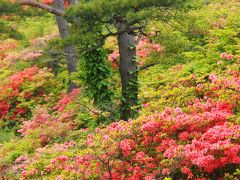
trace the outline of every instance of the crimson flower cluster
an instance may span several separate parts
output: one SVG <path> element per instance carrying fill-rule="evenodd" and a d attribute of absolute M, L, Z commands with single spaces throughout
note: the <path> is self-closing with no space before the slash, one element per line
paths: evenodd
<path fill-rule="evenodd" d="M 35 99 L 36 102 L 41 100 L 39 99 L 44 96 L 44 82 L 45 78 L 50 76 L 50 74 L 47 69 L 39 69 L 38 67 L 34 66 L 33 66 L 10 76 L 5 84 L 0 84 L 0 119 L 4 119 L 5 118 L 15 120 L 16 116 L 20 116 L 26 114 L 29 110 L 26 104 L 24 105 L 20 103 L 22 102 L 26 102 Z M 27 87 L 32 83 L 31 88 Z"/>

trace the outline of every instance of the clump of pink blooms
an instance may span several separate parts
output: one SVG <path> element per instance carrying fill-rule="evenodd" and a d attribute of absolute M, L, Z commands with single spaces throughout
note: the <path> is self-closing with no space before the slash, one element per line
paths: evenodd
<path fill-rule="evenodd" d="M 34 115 L 34 116 L 31 121 L 24 121 L 22 126 L 20 130 L 17 131 L 21 133 L 21 134 L 26 135 L 31 131 L 37 128 L 42 125 L 46 125 L 50 126 L 55 122 L 51 121 L 50 120 L 50 115 L 49 115 L 47 110 L 45 109 L 37 108 L 37 112 Z"/>
<path fill-rule="evenodd" d="M 234 108 L 235 106 L 235 109 L 239 108 L 239 104 L 240 94 L 239 95 L 240 87 L 240 77 L 239 79 L 240 73 L 237 71 L 230 70 L 232 71 L 228 72 L 232 75 L 228 77 L 218 77 L 217 75 L 213 74 L 210 75 L 209 78 L 211 82 L 212 82 L 208 88 L 208 91 L 204 94 L 207 96 L 224 99 L 227 102 L 231 103 Z"/>
<path fill-rule="evenodd" d="M 150 40 L 145 36 L 143 36 L 137 45 L 136 49 L 137 51 L 137 56 L 140 58 L 144 58 L 150 55 L 150 53 L 155 52 L 162 52 L 163 48 L 158 44 L 157 44 L 150 42 Z"/>
<path fill-rule="evenodd" d="M 9 50 L 14 49 L 17 47 L 17 43 L 15 42 L 10 42 L 8 43 L 2 43 L 0 46 L 0 52 Z"/>
<path fill-rule="evenodd" d="M 97 128 L 95 131 L 88 134 L 82 144 L 82 148 L 78 154 L 73 154 L 70 156 L 60 155 L 51 159 L 45 167 L 44 173 L 47 174 L 65 173 L 66 176 L 73 176 L 82 179 L 89 179 L 93 178 L 118 180 L 123 179 L 138 180 L 142 179 L 146 180 L 161 179 L 174 176 L 180 179 L 196 179 L 200 180 L 208 179 L 212 177 L 223 178 L 226 173 L 236 171 L 240 164 L 240 126 L 237 122 L 237 118 L 234 112 L 239 105 L 240 96 L 239 95 L 239 73 L 231 73 L 226 77 L 221 77 L 214 74 L 209 75 L 208 89 L 202 84 L 198 84 L 197 91 L 204 91 L 204 98 L 200 99 L 195 99 L 183 109 L 178 107 L 174 108 L 167 107 L 164 111 L 140 118 L 136 120 L 115 122 L 101 129 Z M 32 178 L 35 171 L 34 169 L 24 170 L 22 177 Z M 226 99 L 221 97 L 227 90 L 231 95 Z M 84 129 L 83 133 L 87 133 Z M 68 100 L 63 102 L 69 102 Z M 73 148 L 74 146 L 68 147 Z"/>
<path fill-rule="evenodd" d="M 24 53 L 21 58 L 24 60 L 35 60 L 39 58 L 43 55 L 43 51 L 42 50 L 39 50 L 35 51 L 29 51 Z"/>
<path fill-rule="evenodd" d="M 74 89 L 73 91 L 68 94 L 64 95 L 58 102 L 56 106 L 51 109 L 56 112 L 54 113 L 56 114 L 51 114 L 49 113 L 49 109 L 45 107 L 38 106 L 34 112 L 34 116 L 28 121 L 24 121 L 22 125 L 21 124 L 21 129 L 17 130 L 24 136 L 29 135 L 35 130 L 40 128 L 44 128 L 45 129 L 38 134 L 40 142 L 42 145 L 46 145 L 52 139 L 57 135 L 62 136 L 64 137 L 68 131 L 73 129 L 74 127 L 74 123 L 72 120 L 73 117 L 77 115 L 75 110 L 69 110 L 66 112 L 64 111 L 68 104 L 72 102 L 76 97 L 79 93 L 79 89 Z M 67 149 L 70 147 L 76 146 L 74 142 L 70 141 L 65 143 L 64 144 L 63 148 Z"/>
<path fill-rule="evenodd" d="M 231 62 L 231 63 L 235 61 L 235 59 L 239 59 L 239 56 L 235 56 L 232 54 L 228 54 L 225 52 L 224 52 L 220 54 L 220 57 L 222 60 L 217 61 L 217 65 L 220 66 L 224 64 L 224 62 Z M 237 63 L 239 63 L 238 61 Z"/>
<path fill-rule="evenodd" d="M 75 125 L 72 119 L 75 115 L 75 111 L 70 111 L 67 113 L 61 113 L 54 115 L 49 114 L 49 111 L 45 108 L 37 107 L 31 120 L 27 121 L 24 121 L 22 125 L 21 124 L 21 129 L 17 131 L 20 133 L 24 136 L 30 135 L 36 131 L 34 130 L 42 130 L 38 132 L 38 138 L 41 145 L 44 146 L 48 144 L 51 140 L 59 136 L 64 137 L 66 136 L 68 131 L 71 131 L 74 127 Z M 76 145 L 72 142 L 67 142 L 63 144 L 63 149 L 67 149 Z"/>
<path fill-rule="evenodd" d="M 7 51 L 9 51 L 16 48 L 17 47 L 17 43 L 15 42 L 11 42 L 7 43 L 1 43 L 0 48 L 0 60 L 2 60 L 6 58 L 8 56 L 9 52 Z"/>
<path fill-rule="evenodd" d="M 51 160 L 45 173 L 49 173 L 61 170 L 71 174 L 75 174 L 82 178 L 89 178 L 97 176 L 101 179 L 106 179 L 112 177 L 115 179 L 153 179 L 156 177 L 167 177 L 175 172 L 178 168 L 181 173 L 180 177 L 188 179 L 195 177 L 193 170 L 196 166 L 202 174 L 202 179 L 211 176 L 214 171 L 225 167 L 230 164 L 234 167 L 240 164 L 240 147 L 239 143 L 240 137 L 240 126 L 228 121 L 228 117 L 233 116 L 231 106 L 223 102 L 209 99 L 205 102 L 201 100 L 196 100 L 194 104 L 189 107 L 189 112 L 184 112 L 179 108 L 174 109 L 168 108 L 161 113 L 157 113 L 139 120 L 130 122 L 121 122 L 110 124 L 106 129 L 98 129 L 96 134 L 88 134 L 86 144 L 86 152 L 83 151 L 81 155 L 76 157 L 58 156 Z M 109 171 L 108 167 L 111 167 Z"/>
<path fill-rule="evenodd" d="M 13 62 L 15 62 L 20 59 L 27 61 L 36 60 L 40 58 L 43 54 L 43 51 L 41 50 L 33 50 L 35 51 L 25 50 L 27 51 L 23 51 L 23 52 L 18 54 L 14 54 L 10 53 L 5 56 L 5 60 Z"/>
<path fill-rule="evenodd" d="M 224 53 L 221 53 L 220 57 L 223 59 L 232 60 L 233 59 L 233 55 L 231 54 L 227 54 L 226 52 L 222 52 Z"/>

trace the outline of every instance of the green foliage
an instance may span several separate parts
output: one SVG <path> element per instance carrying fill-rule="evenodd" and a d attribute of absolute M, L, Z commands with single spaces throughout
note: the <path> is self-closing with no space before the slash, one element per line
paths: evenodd
<path fill-rule="evenodd" d="M 23 38 L 23 35 L 18 31 L 12 27 L 3 22 L 0 21 L 0 35 L 1 33 L 0 38 L 1 40 L 5 39 L 10 38 L 14 39 L 19 40 Z"/>
<path fill-rule="evenodd" d="M 8 15 L 29 16 L 41 16 L 47 13 L 45 11 L 39 10 L 35 8 L 30 7 L 26 8 L 25 9 L 21 7 L 19 3 L 14 2 L 14 1 L 12 2 L 8 0 L 0 0 L 0 16 L 4 15 Z"/>
<path fill-rule="evenodd" d="M 3 83 L 5 79 L 6 81 L 6 79 L 10 74 L 11 76 L 11 70 L 7 69 L 0 69 L 0 79 Z"/>
<path fill-rule="evenodd" d="M 18 31 L 23 34 L 24 38 L 25 37 L 21 42 L 24 47 L 30 46 L 30 44 L 29 40 L 32 40 L 46 35 L 54 31 L 55 31 L 56 27 L 54 26 L 55 22 L 55 19 L 50 15 L 43 15 L 39 17 L 38 16 L 34 17 L 26 17 L 23 21 L 19 21 L 18 26 Z M 24 29 L 28 29 L 27 31 Z"/>
<path fill-rule="evenodd" d="M 126 17 L 129 15 L 130 17 L 133 13 L 136 15 L 136 14 L 141 15 L 142 11 L 146 9 L 156 7 L 170 8 L 180 6 L 182 6 L 184 2 L 187 2 L 187 0 L 181 1 L 183 0 L 171 0 L 167 1 L 163 0 L 123 0 L 125 1 L 119 0 L 92 0 L 90 1 L 84 1 L 78 5 L 73 7 L 67 12 L 67 16 L 73 14 L 71 15 L 77 16 L 76 17 L 86 21 L 96 22 L 103 19 L 104 20 L 109 20 L 111 15 L 112 16 L 116 17 L 118 16 L 122 16 Z M 134 19 L 138 19 L 135 15 Z M 141 17 L 141 19 L 145 18 L 147 17 Z M 132 21 L 132 19 L 129 20 Z"/>
<path fill-rule="evenodd" d="M 36 16 L 36 17 L 41 19 L 41 15 L 42 16 L 46 15 L 44 11 L 39 11 L 38 9 L 32 8 L 23 9 L 19 4 L 15 2 L 11 2 L 7 0 L 0 0 L 0 16 L 2 16 L 0 20 L 0 38 L 1 40 L 9 38 L 20 40 L 23 39 L 26 31 L 21 31 L 22 28 L 16 28 L 16 21 L 20 21 L 20 19 L 22 16 L 26 16 L 31 17 Z M 25 30 L 26 29 L 26 25 L 23 29 Z M 37 28 L 39 27 L 33 26 L 31 26 Z M 41 33 L 43 29 L 40 29 Z M 29 21 L 25 21 L 25 23 L 27 22 Z M 50 21 L 45 21 L 48 22 Z"/>
<path fill-rule="evenodd" d="M 34 150 L 40 146 L 40 145 L 37 139 L 30 138 L 26 138 L 21 140 L 20 138 L 17 138 L 13 139 L 9 142 L 5 143 L 3 148 L 0 149 L 1 154 L 0 163 L 1 165 L 7 163 L 12 162 L 17 158 L 22 155 L 26 154 L 30 154 L 34 152 Z"/>
<path fill-rule="evenodd" d="M 111 77 L 113 74 L 110 64 L 107 61 L 107 54 L 106 49 L 102 47 L 104 42 L 100 41 L 101 43 L 97 42 L 100 38 L 100 33 L 102 29 L 101 26 L 96 25 L 96 26 L 91 27 L 91 31 L 88 26 L 83 26 L 80 28 L 74 23 L 72 30 L 73 31 L 70 37 L 65 39 L 63 43 L 66 45 L 73 44 L 78 48 L 80 60 L 79 61 L 79 75 L 74 77 L 78 77 L 76 80 L 80 79 L 81 83 L 85 88 L 85 91 L 89 98 L 94 100 L 94 105 L 100 109 L 105 110 L 109 106 L 113 96 L 113 87 L 110 87 L 114 84 L 111 81 Z"/>
<path fill-rule="evenodd" d="M 80 75 L 82 80 L 86 87 L 86 91 L 89 96 L 94 99 L 95 103 L 99 105 L 102 104 L 109 103 L 112 98 L 113 93 L 110 89 L 111 85 L 112 85 L 109 80 L 109 78 L 112 74 L 112 72 L 110 68 L 110 66 L 106 61 L 107 58 L 105 50 L 102 48 L 93 48 L 95 49 L 87 53 L 83 54 L 82 58 L 83 58 L 80 65 L 81 71 L 83 74 Z"/>
<path fill-rule="evenodd" d="M 60 74 L 64 71 L 66 71 L 66 65 L 65 56 L 60 52 L 62 52 L 64 47 L 63 48 L 63 43 L 61 39 L 60 38 L 56 38 L 48 42 L 48 43 L 44 50 L 44 58 L 42 58 L 40 64 L 41 62 L 42 66 L 46 66 L 47 64 L 47 67 L 51 68 L 53 72 L 56 76 Z M 67 71 L 66 73 L 64 72 L 64 74 L 67 75 Z M 50 53 L 53 52 L 55 53 Z"/>
<path fill-rule="evenodd" d="M 11 1 L 4 0 L 0 0 L 0 15 L 5 15 L 14 14 L 12 13 L 16 14 L 21 12 L 22 10 L 22 9 L 19 4 L 10 2 Z"/>
<path fill-rule="evenodd" d="M 128 22 L 129 25 L 141 25 L 146 22 L 147 19 L 155 18 L 166 21 L 173 16 L 169 11 L 172 10 L 182 8 L 187 4 L 191 2 L 190 0 L 172 0 L 168 1 L 150 0 L 113 0 L 93 0 L 89 1 L 84 1 L 75 6 L 69 7 L 64 16 L 67 19 L 80 29 L 78 29 L 84 40 L 89 39 L 89 35 L 96 34 L 101 37 L 96 38 L 94 42 L 99 41 L 101 42 L 102 35 L 110 31 L 112 32 L 116 31 L 117 26 L 118 22 L 121 18 Z"/>
<path fill-rule="evenodd" d="M 147 107 L 142 110 L 141 114 L 150 114 L 154 112 L 158 112 L 162 110 L 167 106 L 176 107 L 183 107 L 187 104 L 184 104 L 196 96 L 194 87 L 196 84 L 192 78 L 191 74 L 183 70 L 184 65 L 177 65 L 171 68 L 167 69 L 163 69 L 164 66 L 161 64 L 159 64 L 154 67 L 152 67 L 147 71 L 140 72 L 139 76 L 140 80 L 140 94 L 138 95 L 142 98 L 140 99 L 143 103 L 147 103 Z"/>
<path fill-rule="evenodd" d="M 13 138 L 14 138 L 14 133 L 12 131 L 4 129 L 0 129 L 0 143 L 3 143 L 8 141 Z"/>
<path fill-rule="evenodd" d="M 192 88 L 198 84 L 194 84 L 192 80 L 196 78 L 197 83 L 200 84 L 206 82 L 209 73 L 215 71 L 218 67 L 217 63 L 220 59 L 220 55 L 222 52 L 226 52 L 234 54 L 239 54 L 240 50 L 239 32 L 240 22 L 239 16 L 237 16 L 239 9 L 239 7 L 235 1 L 224 1 L 220 2 L 215 2 L 207 6 L 204 6 L 200 9 L 192 10 L 186 14 L 172 21 L 171 24 L 165 24 L 158 21 L 154 21 L 148 26 L 148 31 L 155 30 L 160 30 L 153 40 L 163 45 L 164 49 L 164 55 L 158 59 L 154 59 L 159 63 L 154 67 L 152 67 L 145 71 L 140 72 L 140 93 L 141 101 L 147 103 L 148 107 L 143 110 L 142 113 L 147 114 L 164 109 L 166 106 L 181 107 L 185 106 L 184 102 L 188 102 L 189 100 L 197 95 L 194 88 Z M 220 74 L 232 63 L 226 62 L 222 65 Z M 236 67 L 232 66 L 230 69 L 238 71 Z M 185 20 L 179 21 L 185 16 Z M 179 22 L 181 22 L 181 28 L 179 28 Z M 177 64 L 187 64 L 185 65 L 175 65 Z M 178 28 L 172 28 L 173 25 Z M 219 73 L 218 71 L 214 73 Z"/>

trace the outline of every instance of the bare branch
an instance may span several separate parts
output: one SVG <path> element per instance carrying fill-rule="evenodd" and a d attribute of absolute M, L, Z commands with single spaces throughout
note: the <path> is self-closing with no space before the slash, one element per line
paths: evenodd
<path fill-rule="evenodd" d="M 18 1 L 20 5 L 25 5 L 38 8 L 46 11 L 52 14 L 59 16 L 63 16 L 63 13 L 65 13 L 61 10 L 45 4 L 43 3 L 38 2 L 34 0 L 20 0 Z"/>

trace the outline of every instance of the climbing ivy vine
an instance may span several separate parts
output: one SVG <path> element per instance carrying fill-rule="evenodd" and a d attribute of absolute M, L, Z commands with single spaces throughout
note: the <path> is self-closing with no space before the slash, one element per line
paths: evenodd
<path fill-rule="evenodd" d="M 88 44 L 88 49 L 90 48 L 91 50 L 84 53 L 83 54 L 80 63 L 80 68 L 82 68 L 82 73 L 80 77 L 81 77 L 82 81 L 85 85 L 87 94 L 92 98 L 93 98 L 96 105 L 101 105 L 111 101 L 113 93 L 110 89 L 111 85 L 110 78 L 112 75 L 112 71 L 110 65 L 106 60 L 107 60 L 107 55 L 105 49 L 102 47 L 96 47 L 95 49 L 94 45 L 90 46 Z"/>

